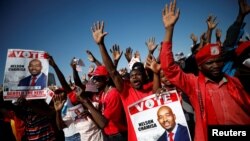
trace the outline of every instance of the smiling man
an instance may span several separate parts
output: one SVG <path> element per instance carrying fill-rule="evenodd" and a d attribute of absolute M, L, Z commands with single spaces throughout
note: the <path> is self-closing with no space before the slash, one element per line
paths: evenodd
<path fill-rule="evenodd" d="M 29 62 L 28 69 L 30 73 L 30 75 L 20 80 L 18 86 L 39 86 L 41 90 L 47 86 L 47 76 L 43 73 L 42 72 L 42 63 L 41 61 L 37 59 L 34 59 Z"/>
<path fill-rule="evenodd" d="M 157 141 L 190 141 L 190 138 L 188 132 L 187 127 L 180 124 L 177 124 L 175 120 L 176 120 L 176 117 L 172 110 L 169 106 L 163 106 L 159 108 L 157 112 L 158 121 L 162 127 L 166 130 Z"/>

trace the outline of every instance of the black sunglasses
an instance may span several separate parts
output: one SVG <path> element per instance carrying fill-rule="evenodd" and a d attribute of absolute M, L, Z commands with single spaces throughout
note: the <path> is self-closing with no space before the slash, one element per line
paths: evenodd
<path fill-rule="evenodd" d="M 100 81 L 104 81 L 106 77 L 102 76 L 95 76 L 91 79 L 94 81 L 94 80 L 100 82 Z"/>

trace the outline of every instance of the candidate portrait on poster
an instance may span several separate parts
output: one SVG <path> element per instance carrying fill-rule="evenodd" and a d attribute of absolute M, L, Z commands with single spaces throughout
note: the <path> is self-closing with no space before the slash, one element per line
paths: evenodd
<path fill-rule="evenodd" d="M 187 126 L 185 126 L 181 124 L 176 122 L 176 118 L 177 118 L 173 111 L 172 110 L 170 106 L 164 105 L 165 106 L 161 106 L 157 111 L 157 118 L 159 123 L 162 127 L 164 130 L 163 134 L 160 137 L 157 141 L 190 141 L 188 130 Z"/>
<path fill-rule="evenodd" d="M 38 86 L 41 88 L 39 89 L 43 89 L 47 86 L 46 82 L 47 84 L 47 75 L 44 73 L 42 71 L 43 66 L 41 61 L 38 59 L 33 59 L 29 62 L 28 69 L 28 70 L 30 74 L 19 81 L 18 86 Z"/>
<path fill-rule="evenodd" d="M 47 89 L 48 75 L 49 65 L 46 52 L 42 51 L 31 50 L 19 49 L 8 49 L 6 62 L 4 76 L 3 88 L 4 90 L 4 99 L 6 100 L 10 100 L 18 98 L 21 94 L 26 96 L 27 99 L 35 99 L 46 98 L 47 92 L 46 87 Z"/>
<path fill-rule="evenodd" d="M 165 93 L 162 93 L 159 97 L 153 94 L 142 99 L 128 106 L 129 112 L 135 133 L 138 141 L 163 141 L 170 140 L 164 134 L 165 132 L 168 136 L 167 131 L 168 130 L 173 132 L 172 136 L 176 141 L 180 140 L 187 141 L 191 140 L 189 131 L 184 113 L 181 105 L 179 96 L 176 90 L 172 90 Z M 181 132 L 182 136 L 178 133 Z"/>

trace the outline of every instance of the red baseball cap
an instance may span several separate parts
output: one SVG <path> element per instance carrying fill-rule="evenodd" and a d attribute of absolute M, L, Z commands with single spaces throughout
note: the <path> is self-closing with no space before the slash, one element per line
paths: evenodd
<path fill-rule="evenodd" d="M 91 73 L 91 76 L 109 76 L 109 74 L 105 66 L 97 66 L 93 73 Z"/>
<path fill-rule="evenodd" d="M 198 65 L 200 65 L 204 63 L 208 60 L 210 59 L 219 57 L 221 54 L 221 48 L 219 44 L 207 44 L 204 46 L 196 53 L 195 58 Z"/>

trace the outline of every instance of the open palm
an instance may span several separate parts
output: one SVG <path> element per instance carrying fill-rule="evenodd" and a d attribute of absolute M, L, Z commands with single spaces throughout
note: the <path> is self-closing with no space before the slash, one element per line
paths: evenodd
<path fill-rule="evenodd" d="M 173 1 L 175 2 L 170 2 L 170 4 L 165 6 L 165 7 L 162 13 L 163 21 L 165 28 L 167 28 L 173 26 L 175 24 L 179 17 L 180 12 L 178 11 L 180 10 L 176 10 L 176 0 Z"/>
<path fill-rule="evenodd" d="M 99 21 L 95 23 L 94 24 L 92 28 L 91 27 L 92 31 L 92 35 L 96 43 L 99 44 L 103 42 L 105 34 L 106 36 L 107 34 L 107 32 L 103 32 L 104 28 L 104 22 L 103 21 L 101 22 Z"/>

